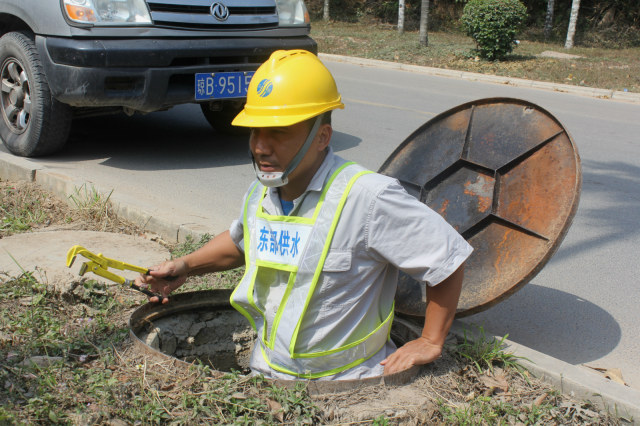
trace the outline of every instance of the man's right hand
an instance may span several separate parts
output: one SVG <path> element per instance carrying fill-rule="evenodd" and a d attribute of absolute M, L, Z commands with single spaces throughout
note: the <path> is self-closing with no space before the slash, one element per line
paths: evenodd
<path fill-rule="evenodd" d="M 141 275 L 135 279 L 136 284 L 144 288 L 149 288 L 156 293 L 162 295 L 162 300 L 158 297 L 154 296 L 149 298 L 150 302 L 161 302 L 165 304 L 169 302 L 169 294 L 173 291 L 181 286 L 186 281 L 188 272 L 185 262 L 179 259 L 165 262 L 159 265 L 150 267 L 149 275 Z"/>
<path fill-rule="evenodd" d="M 244 254 L 235 244 L 230 236 L 230 231 L 225 231 L 194 252 L 177 259 L 167 261 L 161 264 L 151 267 L 148 275 L 142 275 L 136 279 L 136 284 L 143 287 L 150 287 L 153 292 L 162 295 L 162 304 L 169 303 L 168 295 L 173 291 L 181 286 L 186 280 L 188 275 L 200 275 L 208 273 L 222 271 L 238 267 L 244 264 Z M 149 297 L 150 302 L 159 302 L 160 297 Z"/>

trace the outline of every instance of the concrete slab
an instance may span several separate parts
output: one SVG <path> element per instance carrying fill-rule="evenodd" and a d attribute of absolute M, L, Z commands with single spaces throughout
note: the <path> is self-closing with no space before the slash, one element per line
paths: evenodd
<path fill-rule="evenodd" d="M 0 239 L 0 271 L 8 276 L 0 276 L 0 282 L 3 278 L 20 276 L 23 271 L 37 271 L 36 278 L 51 280 L 61 276 L 77 275 L 82 261 L 87 260 L 82 257 L 77 258 L 71 269 L 66 267 L 66 254 L 72 246 L 79 245 L 96 254 L 101 253 L 105 256 L 136 265 L 145 267 L 154 265 L 170 257 L 169 251 L 158 243 L 142 237 L 104 232 L 57 230 L 19 234 Z M 116 274 L 129 278 L 135 278 L 138 273 L 112 270 Z M 101 282 L 109 282 L 93 274 L 86 276 Z"/>
<path fill-rule="evenodd" d="M 536 56 L 541 57 L 546 57 L 558 59 L 577 59 L 582 57 L 582 56 L 571 54 L 553 51 L 545 51 Z"/>

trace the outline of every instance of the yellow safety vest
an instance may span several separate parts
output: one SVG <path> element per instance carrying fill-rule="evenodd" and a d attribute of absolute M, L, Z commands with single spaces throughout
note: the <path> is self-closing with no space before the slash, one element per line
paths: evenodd
<path fill-rule="evenodd" d="M 302 378 L 312 379 L 339 373 L 362 363 L 378 352 L 388 340 L 394 311 L 393 306 L 387 316 L 366 336 L 338 347 L 325 348 L 316 352 L 308 352 L 308 342 L 299 341 L 300 328 L 322 271 L 342 210 L 352 186 L 359 177 L 370 172 L 352 163 L 345 163 L 332 174 L 323 190 L 312 217 L 278 216 L 264 214 L 262 207 L 267 188 L 257 182 L 250 190 L 245 202 L 243 218 L 246 271 L 238 286 L 231 296 L 231 304 L 248 319 L 258 335 L 255 350 L 260 350 L 266 362 L 274 370 Z"/>

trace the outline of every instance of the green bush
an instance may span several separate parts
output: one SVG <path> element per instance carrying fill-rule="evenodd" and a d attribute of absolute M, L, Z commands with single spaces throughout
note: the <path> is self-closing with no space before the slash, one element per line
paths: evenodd
<path fill-rule="evenodd" d="M 518 0 L 471 0 L 465 5 L 461 19 L 465 30 L 476 42 L 480 56 L 490 60 L 501 59 L 513 50 L 515 43 L 515 37 L 524 23 L 527 17 L 526 7 Z"/>

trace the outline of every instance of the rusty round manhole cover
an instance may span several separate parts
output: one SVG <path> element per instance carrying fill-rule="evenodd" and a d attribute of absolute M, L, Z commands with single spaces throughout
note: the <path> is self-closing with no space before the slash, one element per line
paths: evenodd
<path fill-rule="evenodd" d="M 577 209 L 581 183 L 580 159 L 571 136 L 556 118 L 537 105 L 519 99 L 494 98 L 479 100 L 461 105 L 437 116 L 416 130 L 393 152 L 380 169 L 381 173 L 397 178 L 408 192 L 440 214 L 475 248 L 466 264 L 464 281 L 457 316 L 465 316 L 482 311 L 511 295 L 534 277 L 551 257 L 560 244 L 569 227 Z M 423 285 L 401 273 L 396 301 L 396 311 L 409 315 L 424 316 L 426 303 Z"/>

